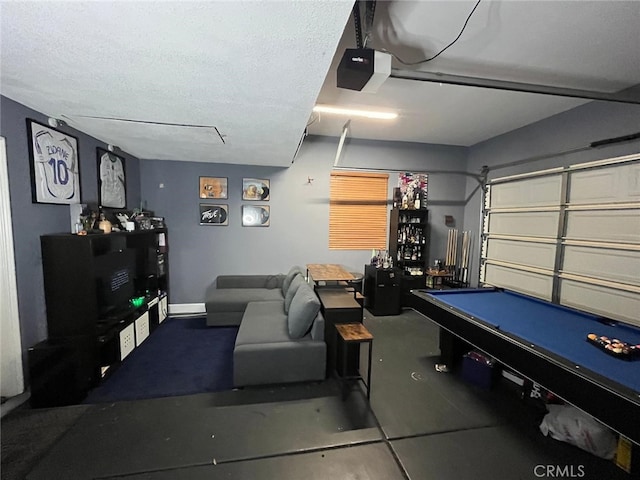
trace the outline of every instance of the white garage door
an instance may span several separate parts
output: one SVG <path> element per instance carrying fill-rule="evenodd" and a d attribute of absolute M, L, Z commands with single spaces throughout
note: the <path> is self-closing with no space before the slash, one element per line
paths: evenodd
<path fill-rule="evenodd" d="M 505 288 L 640 326 L 640 154 L 632 155 L 521 175 L 495 179 L 488 185 L 484 205 L 483 237 L 480 279 L 482 283 Z"/>

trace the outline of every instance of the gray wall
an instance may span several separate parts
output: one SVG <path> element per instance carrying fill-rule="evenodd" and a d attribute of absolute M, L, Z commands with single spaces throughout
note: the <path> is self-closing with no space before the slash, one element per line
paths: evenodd
<path fill-rule="evenodd" d="M 127 171 L 127 199 L 129 209 L 144 203 L 159 215 L 166 217 L 169 230 L 171 289 L 171 303 L 200 303 L 207 284 L 219 274 L 285 272 L 291 265 L 323 262 L 344 264 L 358 271 L 369 261 L 370 251 L 329 251 L 328 246 L 329 180 L 338 143 L 338 138 L 307 137 L 293 166 L 285 169 L 177 161 L 138 160 L 125 154 Z M 478 174 L 484 164 L 490 166 L 581 147 L 593 141 L 632 133 L 640 130 L 640 106 L 595 102 L 475 146 L 471 149 L 407 143 L 347 140 L 339 166 L 406 171 L 429 171 L 429 202 L 431 229 L 430 259 L 441 258 L 445 255 L 447 230 L 443 216 L 452 214 L 458 228 L 478 232 L 480 221 L 480 193 L 475 180 L 445 171 L 464 170 Z M 15 247 L 19 305 L 23 351 L 47 336 L 39 238 L 41 234 L 69 231 L 69 207 L 62 205 L 33 204 L 31 198 L 26 117 L 45 123 L 48 117 L 0 96 L 0 134 L 6 138 Z M 198 176 L 221 176 L 229 179 L 229 200 L 230 225 L 226 227 L 200 226 L 198 222 Z M 269 178 L 271 182 L 271 227 L 240 227 L 241 183 L 243 177 Z M 512 168 L 495 170 L 490 176 L 499 176 L 632 153 L 640 151 L 639 141 L 574 154 L 562 155 Z M 97 202 L 96 148 L 106 144 L 65 126 L 64 131 L 79 137 L 82 201 Z M 476 241 L 472 262 L 472 279 L 477 279 L 478 250 Z M 389 195 L 397 182 L 397 175 L 390 172 Z"/>
<path fill-rule="evenodd" d="M 203 303 L 205 287 L 219 274 L 271 273 L 286 272 L 293 264 L 320 263 L 337 263 L 362 272 L 371 255 L 371 250 L 328 250 L 329 183 L 338 143 L 338 138 L 306 137 L 295 163 L 287 169 L 174 161 L 141 161 L 142 197 L 156 213 L 166 217 L 169 232 L 170 284 L 170 303 Z M 403 171 L 464 170 L 466 162 L 466 148 L 402 143 L 351 140 L 346 143 L 339 165 L 349 167 L 362 167 Z M 443 258 L 446 245 L 446 231 L 444 215 L 453 215 L 462 225 L 465 176 L 433 173 L 429 178 L 429 200 L 435 203 L 429 207 L 432 227 L 431 258 Z M 229 205 L 229 226 L 200 226 L 198 212 L 198 176 L 228 177 L 228 200 L 217 202 Z M 271 206 L 271 225 L 267 227 L 241 227 L 241 204 L 241 191 L 242 177 L 268 178 L 271 183 L 271 200 L 263 203 Z M 391 172 L 389 180 L 389 199 L 393 188 L 397 184 L 397 173 Z M 315 179 L 310 185 L 307 178 Z"/>
<path fill-rule="evenodd" d="M 44 234 L 70 231 L 70 210 L 68 205 L 37 204 L 32 202 L 26 118 L 30 118 L 46 125 L 48 117 L 11 100 L 5 97 L 0 97 L 0 134 L 6 138 L 17 282 L 21 334 L 23 351 L 47 337 L 47 329 L 40 247 L 40 235 Z M 98 202 L 97 160 L 96 147 L 106 148 L 106 144 L 69 127 L 63 127 L 59 129 L 77 137 L 80 163 L 81 185 L 81 202 Z M 140 204 L 140 179 L 139 160 L 124 154 L 126 160 L 127 192 L 127 204 L 132 208 Z"/>
<path fill-rule="evenodd" d="M 586 147 L 592 142 L 636 133 L 640 131 L 640 105 L 631 105 L 616 103 L 592 102 L 582 106 L 476 145 L 469 152 L 468 168 L 470 172 L 479 173 L 484 165 L 490 168 L 489 179 L 499 177 L 625 155 L 640 152 L 640 141 L 625 142 L 605 147 L 588 149 L 573 153 L 562 153 Z M 465 210 L 465 219 L 464 228 L 479 233 L 481 216 L 481 192 L 477 191 L 471 198 Z M 472 258 L 472 272 L 470 277 L 477 285 L 478 275 L 478 245 L 476 245 Z M 502 168 L 495 168 L 503 164 L 544 156 L 549 158 L 527 162 L 521 165 Z M 476 184 L 468 180 L 466 189 L 469 196 Z"/>

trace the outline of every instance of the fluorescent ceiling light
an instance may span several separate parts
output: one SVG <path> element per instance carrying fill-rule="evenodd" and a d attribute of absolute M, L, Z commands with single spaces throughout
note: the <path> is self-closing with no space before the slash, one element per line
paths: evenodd
<path fill-rule="evenodd" d="M 323 105 L 317 105 L 313 108 L 313 112 L 334 114 L 352 116 L 356 116 L 376 119 L 391 120 L 397 118 L 398 114 L 394 112 L 384 112 L 364 110 L 339 108 Z"/>

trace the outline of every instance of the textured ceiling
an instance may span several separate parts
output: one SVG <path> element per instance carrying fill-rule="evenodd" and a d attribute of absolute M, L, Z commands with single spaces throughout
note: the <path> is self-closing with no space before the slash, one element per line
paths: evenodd
<path fill-rule="evenodd" d="M 478 5 L 459 40 L 433 61 L 413 66 L 404 65 L 394 58 L 393 69 L 416 70 L 603 92 L 615 92 L 640 84 L 640 1 L 483 1 Z M 374 95 L 337 88 L 335 69 L 345 48 L 356 48 L 355 31 L 351 20 L 346 29 L 317 103 L 340 105 L 346 108 L 373 108 L 400 113 L 397 120 L 386 122 L 352 118 L 348 129 L 351 137 L 469 146 L 583 104 L 588 100 L 389 78 Z M 369 46 L 378 50 L 391 52 L 407 63 L 433 56 L 456 38 L 477 1 L 397 1 L 393 2 L 377 2 Z M 314 116 L 308 130 L 314 134 L 340 136 L 346 119 L 323 114 Z M 638 126 L 629 126 L 635 132 Z"/>
<path fill-rule="evenodd" d="M 352 2 L 315 0 L 299 2 L 160 2 L 2 2 L 2 21 L 1 94 L 50 116 L 62 119 L 74 127 L 140 158 L 276 165 L 290 164 L 352 8 Z M 182 127 L 162 124 L 192 125 L 197 127 Z"/>
<path fill-rule="evenodd" d="M 356 47 L 350 1 L 298 1 L 110 2 L 1 2 L 0 94 L 50 116 L 65 120 L 69 125 L 140 158 L 283 166 L 289 166 L 307 125 L 309 133 L 339 137 L 348 118 L 311 114 L 315 102 L 398 111 L 399 119 L 388 123 L 351 119 L 350 137 L 469 146 L 582 104 L 586 100 L 388 78 L 375 95 L 335 88 L 335 68 L 345 48 Z M 435 60 L 409 67 L 394 59 L 393 69 L 419 70 L 610 92 L 640 84 L 640 1 L 556 1 L 481 0 L 459 40 Z M 416 61 L 433 55 L 455 39 L 477 1 L 378 1 L 367 46 L 391 52 L 404 61 Z"/>

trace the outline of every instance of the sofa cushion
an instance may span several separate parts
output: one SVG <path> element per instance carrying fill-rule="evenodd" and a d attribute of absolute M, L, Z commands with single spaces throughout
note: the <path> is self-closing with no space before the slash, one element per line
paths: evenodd
<path fill-rule="evenodd" d="M 309 332 L 315 318 L 320 310 L 320 301 L 310 285 L 303 283 L 298 288 L 292 300 L 288 313 L 287 320 L 289 336 L 294 339 L 301 338 Z"/>
<path fill-rule="evenodd" d="M 284 299 L 279 289 L 249 288 L 225 288 L 221 289 L 215 289 L 207 291 L 207 297 L 205 300 L 207 312 L 243 312 L 248 303 L 254 301 L 279 301 L 281 307 Z"/>
<path fill-rule="evenodd" d="M 282 285 L 282 293 L 284 297 L 289 289 L 291 283 L 296 275 L 300 274 L 304 275 L 304 272 L 301 267 L 297 266 L 293 266 L 285 276 Z"/>
<path fill-rule="evenodd" d="M 279 274 L 275 275 L 217 275 L 214 288 L 220 289 L 225 288 L 266 288 L 270 289 L 281 288 L 284 277 L 284 274 Z"/>
<path fill-rule="evenodd" d="M 235 345 L 264 344 L 283 342 L 290 342 L 287 326 L 287 317 L 284 312 L 282 303 L 265 301 L 266 302 L 252 302 L 248 304 L 243 316 L 236 339 Z"/>
<path fill-rule="evenodd" d="M 305 283 L 302 274 L 297 274 L 299 275 L 295 275 L 286 293 L 284 300 L 284 312 L 288 314 L 290 306 L 294 296 L 298 289 L 301 284 Z"/>

